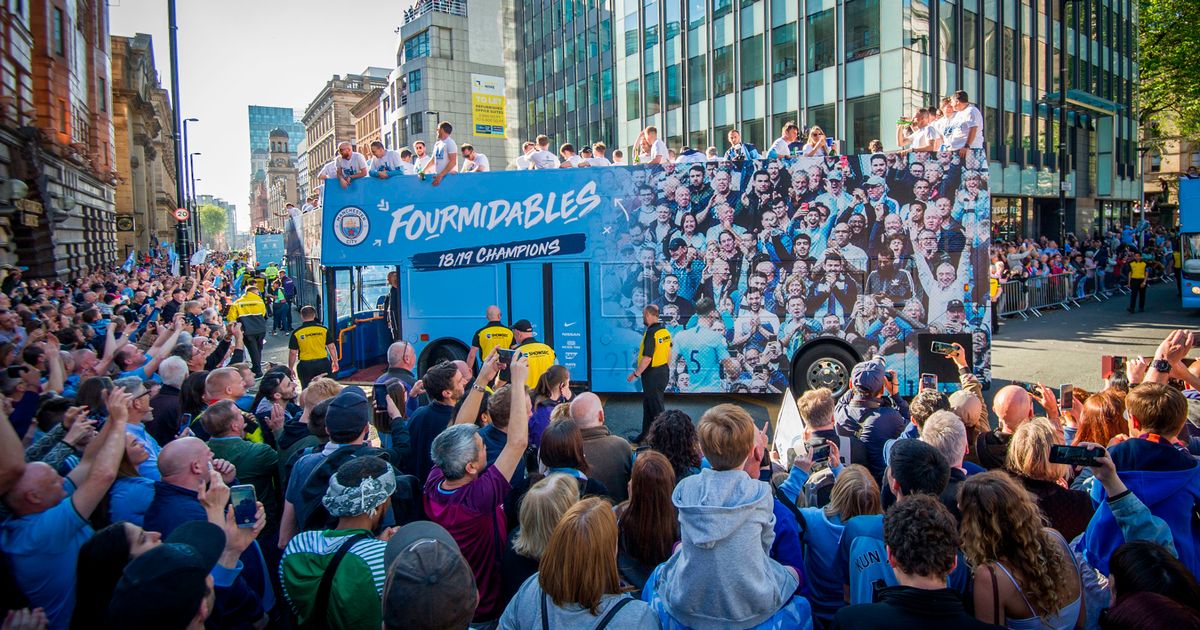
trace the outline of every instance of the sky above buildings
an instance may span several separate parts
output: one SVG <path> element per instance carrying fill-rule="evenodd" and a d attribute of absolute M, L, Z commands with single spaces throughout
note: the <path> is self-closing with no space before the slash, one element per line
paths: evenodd
<path fill-rule="evenodd" d="M 369 66 L 395 67 L 396 28 L 401 25 L 403 9 L 411 5 L 411 0 L 389 0 L 376 4 L 342 4 L 313 0 L 178 0 L 177 8 L 182 118 L 197 117 L 201 122 L 189 124 L 189 151 L 203 153 L 194 158 L 198 193 L 215 195 L 237 205 L 239 229 L 247 228 L 250 164 L 247 110 L 248 105 L 283 106 L 301 112 L 331 76 L 358 73 Z M 128 36 L 143 32 L 152 35 L 155 59 L 162 85 L 170 91 L 170 52 L 166 0 L 109 0 L 112 35 Z"/>

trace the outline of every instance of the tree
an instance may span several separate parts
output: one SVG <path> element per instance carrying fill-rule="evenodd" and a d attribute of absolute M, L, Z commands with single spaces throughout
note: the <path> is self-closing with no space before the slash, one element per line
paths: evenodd
<path fill-rule="evenodd" d="M 218 206 L 210 204 L 205 204 L 198 207 L 199 217 L 203 238 L 211 242 L 220 240 L 223 241 L 227 223 L 226 211 L 222 208 Z"/>
<path fill-rule="evenodd" d="M 1195 0 L 1139 0 L 1139 76 L 1137 99 L 1141 126 L 1146 132 L 1145 143 L 1158 148 L 1165 141 L 1173 139 L 1200 139 L 1200 65 L 1196 60 L 1196 51 L 1200 49 L 1200 13 Z"/>

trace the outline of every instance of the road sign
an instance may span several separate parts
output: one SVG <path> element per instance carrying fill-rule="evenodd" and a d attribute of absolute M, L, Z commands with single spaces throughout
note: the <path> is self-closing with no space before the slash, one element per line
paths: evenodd
<path fill-rule="evenodd" d="M 187 221 L 189 217 L 189 211 L 185 208 L 177 208 L 173 215 L 177 221 L 182 222 Z"/>
<path fill-rule="evenodd" d="M 1071 194 L 1072 186 L 1071 182 L 1064 181 L 1060 183 L 1060 189 L 1068 194 Z"/>

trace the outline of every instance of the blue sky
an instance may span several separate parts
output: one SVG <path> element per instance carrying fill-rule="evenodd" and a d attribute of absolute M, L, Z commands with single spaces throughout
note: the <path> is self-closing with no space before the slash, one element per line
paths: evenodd
<path fill-rule="evenodd" d="M 249 147 L 247 105 L 284 106 L 302 110 L 333 74 L 358 73 L 368 66 L 395 67 L 395 35 L 404 8 L 412 4 L 410 0 L 392 0 L 379 3 L 344 3 L 310 0 L 179 0 L 177 5 L 182 116 L 199 118 L 201 122 L 189 124 L 189 150 L 203 153 L 195 158 L 198 193 L 219 196 L 237 205 L 240 229 L 248 226 Z M 152 35 L 156 63 L 163 86 L 170 90 L 170 65 L 166 0 L 109 0 L 112 35 L 130 36 L 141 32 Z"/>

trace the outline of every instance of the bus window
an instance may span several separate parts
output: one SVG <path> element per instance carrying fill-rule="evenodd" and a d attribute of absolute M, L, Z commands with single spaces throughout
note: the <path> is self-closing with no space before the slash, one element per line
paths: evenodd
<path fill-rule="evenodd" d="M 395 270 L 395 266 L 367 266 L 359 269 L 360 277 L 360 287 L 359 302 L 355 310 L 360 311 L 376 309 L 381 300 L 388 295 L 387 273 Z"/>
<path fill-rule="evenodd" d="M 1181 234 L 1182 246 L 1182 268 L 1185 276 L 1194 279 L 1200 279 L 1200 234 Z"/>

